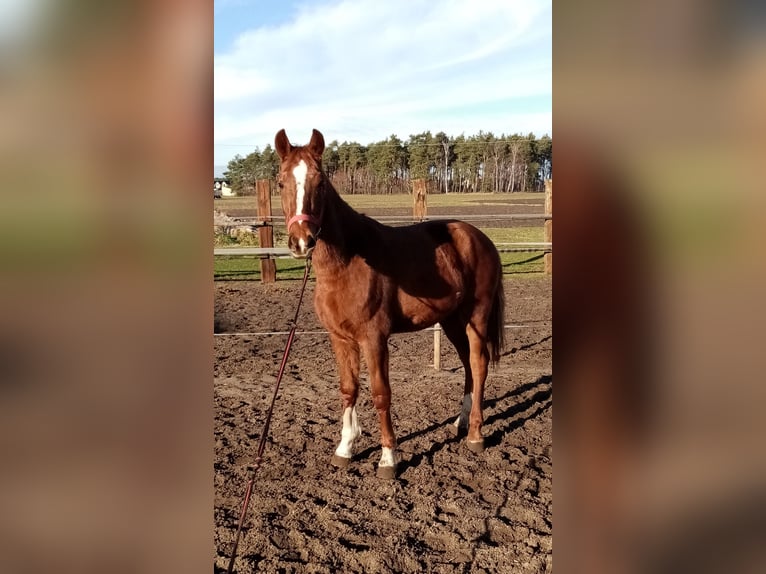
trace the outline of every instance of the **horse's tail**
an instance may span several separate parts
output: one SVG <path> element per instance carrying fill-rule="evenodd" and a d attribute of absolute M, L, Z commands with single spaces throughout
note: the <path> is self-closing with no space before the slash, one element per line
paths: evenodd
<path fill-rule="evenodd" d="M 497 364 L 499 360 L 504 347 L 505 339 L 504 316 L 505 300 L 501 269 L 498 279 L 498 284 L 489 318 L 488 327 L 488 341 L 490 357 L 493 364 Z"/>

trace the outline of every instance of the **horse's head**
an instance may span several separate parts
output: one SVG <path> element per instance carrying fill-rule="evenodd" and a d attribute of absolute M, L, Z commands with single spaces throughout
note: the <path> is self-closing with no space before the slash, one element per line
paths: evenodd
<path fill-rule="evenodd" d="M 321 195 L 322 186 L 321 160 L 324 149 L 324 139 L 321 133 L 314 128 L 309 144 L 305 146 L 293 146 L 289 141 L 283 128 L 275 136 L 275 148 L 281 160 L 278 183 L 280 189 L 282 206 L 287 226 L 288 238 L 288 246 L 295 257 L 307 258 L 315 246 L 321 225 L 323 208 Z"/>

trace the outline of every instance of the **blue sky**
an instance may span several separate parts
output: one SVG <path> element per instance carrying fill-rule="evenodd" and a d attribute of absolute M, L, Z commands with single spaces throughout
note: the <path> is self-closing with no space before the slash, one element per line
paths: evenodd
<path fill-rule="evenodd" d="M 313 127 L 322 131 L 327 141 L 355 141 L 365 144 L 384 139 L 393 133 L 405 140 L 413 133 L 443 131 L 452 136 L 479 132 L 552 134 L 551 93 L 551 0 L 215 0 L 215 148 L 215 172 L 220 173 L 235 154 L 245 155 L 270 143 L 278 130 L 284 127 L 293 143 L 306 143 Z"/>

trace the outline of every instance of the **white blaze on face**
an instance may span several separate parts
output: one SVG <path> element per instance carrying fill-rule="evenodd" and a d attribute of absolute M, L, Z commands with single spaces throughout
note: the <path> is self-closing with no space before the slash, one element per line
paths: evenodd
<path fill-rule="evenodd" d="M 349 459 L 353 456 L 353 443 L 361 434 L 361 430 L 358 423 L 356 409 L 355 407 L 349 407 L 344 410 L 343 419 L 342 438 L 340 443 L 335 452 L 336 456 Z"/>
<path fill-rule="evenodd" d="M 296 211 L 295 215 L 301 215 L 303 211 L 305 191 L 305 185 L 307 173 L 307 166 L 304 160 L 301 160 L 292 171 L 296 182 Z"/>
<path fill-rule="evenodd" d="M 305 192 L 305 184 L 307 173 L 307 166 L 304 160 L 301 160 L 293 170 L 293 174 L 296 182 L 296 211 L 295 215 L 301 215 L 303 211 Z M 306 244 L 304 238 L 299 238 L 299 246 L 302 253 L 306 253 Z"/>

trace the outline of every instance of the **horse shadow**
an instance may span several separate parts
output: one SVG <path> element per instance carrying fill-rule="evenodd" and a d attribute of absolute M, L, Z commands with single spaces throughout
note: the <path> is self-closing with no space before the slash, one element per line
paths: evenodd
<path fill-rule="evenodd" d="M 514 261 L 502 264 L 503 269 L 503 273 L 524 274 L 539 273 L 539 271 L 534 269 L 526 270 L 523 271 L 518 269 L 518 267 L 536 261 L 543 259 L 544 253 L 539 254 L 519 261 Z"/>
<path fill-rule="evenodd" d="M 532 396 L 501 411 L 495 412 L 486 417 L 484 423 L 484 427 L 497 423 L 502 423 L 489 435 L 485 437 L 485 447 L 499 446 L 504 436 L 540 415 L 552 405 L 552 375 L 543 375 L 534 381 L 522 384 L 500 396 L 485 400 L 484 405 L 485 412 L 492 409 L 500 403 L 535 390 Z M 456 428 L 452 436 L 442 437 L 435 437 L 429 449 L 415 454 L 399 463 L 397 475 L 400 477 L 410 469 L 418 467 L 424 460 L 432 461 L 435 454 L 452 444 L 458 443 L 465 437 L 465 431 L 458 432 Z M 458 414 L 410 433 L 399 438 L 398 442 L 400 446 L 406 442 L 437 431 L 446 427 L 451 427 Z M 359 460 L 367 459 L 379 450 L 378 445 L 361 451 L 357 456 Z M 537 406 L 532 412 L 526 412 Z"/>
<path fill-rule="evenodd" d="M 509 350 L 502 353 L 501 357 L 509 356 L 518 352 L 528 350 L 536 346 L 548 341 L 552 339 L 552 335 L 547 335 L 549 336 L 544 337 L 538 341 L 517 347 L 514 347 Z"/>

